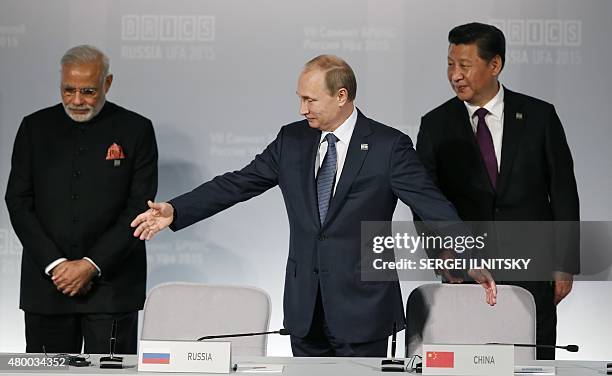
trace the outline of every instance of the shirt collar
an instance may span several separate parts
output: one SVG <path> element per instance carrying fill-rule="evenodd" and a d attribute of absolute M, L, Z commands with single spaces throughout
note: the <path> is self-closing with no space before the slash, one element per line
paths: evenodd
<path fill-rule="evenodd" d="M 332 132 L 323 131 L 321 135 L 320 142 L 323 142 L 327 134 L 332 133 L 338 138 L 338 142 L 342 142 L 348 144 L 352 135 L 354 128 L 356 124 L 357 116 L 357 110 L 355 106 L 354 106 L 353 110 L 350 116 L 337 128 Z"/>
<path fill-rule="evenodd" d="M 491 115 L 500 119 L 502 118 L 503 110 L 504 90 L 503 85 L 499 84 L 499 89 L 496 95 L 487 103 L 482 107 L 488 110 Z M 469 114 L 470 120 L 474 115 L 475 111 L 481 107 L 472 105 L 467 102 L 464 102 Z"/>

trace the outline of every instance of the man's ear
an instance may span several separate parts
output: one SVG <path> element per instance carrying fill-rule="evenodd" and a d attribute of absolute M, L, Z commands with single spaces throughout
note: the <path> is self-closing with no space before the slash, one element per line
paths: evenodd
<path fill-rule="evenodd" d="M 113 79 L 113 75 L 111 74 L 109 74 L 104 80 L 103 87 L 105 94 L 107 94 L 112 84 Z"/>
<path fill-rule="evenodd" d="M 346 88 L 342 88 L 340 89 L 339 89 L 337 94 L 338 106 L 341 107 L 348 101 L 348 90 L 347 92 Z"/>
<path fill-rule="evenodd" d="M 492 73 L 494 76 L 498 76 L 503 68 L 502 63 L 501 57 L 498 55 L 494 56 L 489 63 L 489 64 L 492 68 Z"/>

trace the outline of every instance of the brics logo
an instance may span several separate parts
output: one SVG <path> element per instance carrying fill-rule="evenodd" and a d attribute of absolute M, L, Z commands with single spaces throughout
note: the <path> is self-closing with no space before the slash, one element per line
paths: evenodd
<path fill-rule="evenodd" d="M 215 60 L 214 46 L 216 21 L 215 16 L 207 15 L 176 15 L 160 14 L 156 15 L 144 14 L 126 14 L 121 17 L 121 58 L 132 60 L 157 60 L 161 59 L 190 61 Z"/>
<path fill-rule="evenodd" d="M 509 46 L 549 46 L 553 47 L 558 46 L 581 46 L 582 20 L 539 19 L 518 19 L 498 20 L 490 20 L 489 23 L 494 25 L 503 31 Z"/>
<path fill-rule="evenodd" d="M 215 35 L 215 17 L 203 15 L 123 15 L 121 22 L 121 40 L 126 41 L 167 42 L 209 42 L 214 41 Z"/>

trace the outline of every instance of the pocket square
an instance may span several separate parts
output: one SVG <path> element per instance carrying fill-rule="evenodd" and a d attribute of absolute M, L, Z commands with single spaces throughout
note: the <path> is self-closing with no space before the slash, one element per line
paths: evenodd
<path fill-rule="evenodd" d="M 108 148 L 107 153 L 106 160 L 116 160 L 125 159 L 125 156 L 122 147 L 116 143 L 114 143 Z"/>
<path fill-rule="evenodd" d="M 125 159 L 125 154 L 123 154 L 123 149 L 120 144 L 119 146 L 117 143 L 113 142 L 114 143 L 110 146 L 109 146 L 107 151 L 106 152 L 106 160 L 109 161 L 114 161 L 114 166 L 116 167 L 120 165 L 122 159 Z"/>

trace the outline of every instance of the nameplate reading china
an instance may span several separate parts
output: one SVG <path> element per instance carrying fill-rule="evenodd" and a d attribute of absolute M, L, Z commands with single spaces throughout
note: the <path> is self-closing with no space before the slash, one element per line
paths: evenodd
<path fill-rule="evenodd" d="M 443 345 L 423 344 L 423 348 L 422 371 L 423 375 L 481 375 L 514 376 L 514 347 L 511 345 Z"/>
<path fill-rule="evenodd" d="M 190 372 L 213 373 L 229 373 L 231 365 L 231 342 L 225 342 L 172 341 L 160 341 L 142 340 L 139 342 L 138 367 L 138 371 L 149 372 Z"/>

